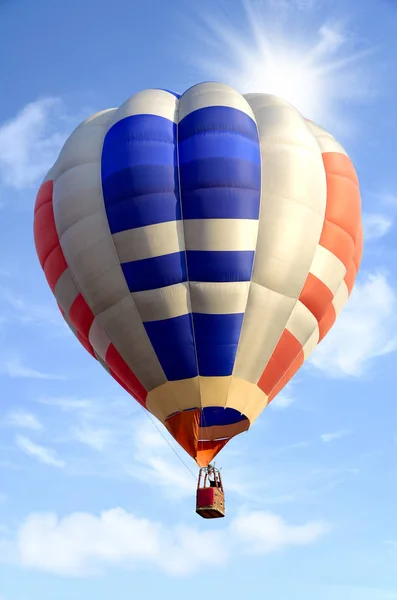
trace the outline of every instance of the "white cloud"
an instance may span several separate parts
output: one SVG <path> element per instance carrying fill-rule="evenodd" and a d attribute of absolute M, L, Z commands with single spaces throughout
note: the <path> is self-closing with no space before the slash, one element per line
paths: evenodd
<path fill-rule="evenodd" d="M 12 378 L 28 378 L 32 379 L 55 380 L 63 380 L 66 378 L 64 376 L 43 372 L 27 366 L 23 365 L 18 358 L 14 358 L 5 361 L 2 369 L 5 374 Z"/>
<path fill-rule="evenodd" d="M 67 136 L 65 129 L 65 114 L 63 105 L 60 99 L 48 97 L 38 100 L 27 105 L 12 119 L 0 126 L 0 180 L 11 188 L 22 189 L 36 184 L 44 175 L 54 162 L 61 147 Z"/>
<path fill-rule="evenodd" d="M 364 239 L 369 240 L 374 239 L 378 239 L 386 235 L 390 230 L 393 225 L 393 218 L 389 217 L 385 215 L 372 213 L 373 214 L 365 213 L 363 215 Z"/>
<path fill-rule="evenodd" d="M 59 459 L 56 452 L 51 449 L 37 444 L 33 442 L 28 438 L 24 436 L 18 435 L 15 439 L 16 444 L 24 453 L 37 459 L 38 461 L 48 465 L 56 467 L 61 468 L 65 466 L 65 462 Z"/>
<path fill-rule="evenodd" d="M 221 529 L 207 531 L 178 524 L 170 526 L 139 517 L 120 508 L 103 511 L 99 516 L 87 513 L 73 513 L 62 518 L 52 513 L 31 514 L 21 526 L 16 536 L 18 561 L 22 566 L 62 575 L 81 576 L 103 573 L 104 569 L 117 566 L 130 569 L 150 565 L 173 576 L 185 576 L 197 571 L 222 566 L 232 555 L 276 552 L 290 546 L 301 546 L 314 543 L 330 529 L 324 522 L 310 522 L 303 525 L 291 525 L 279 516 L 266 512 L 256 512 L 238 517 L 227 526 Z"/>
<path fill-rule="evenodd" d="M 191 27 L 196 27 L 200 48 L 200 53 L 195 46 L 189 59 L 204 72 L 206 76 L 229 84 L 242 93 L 270 93 L 284 98 L 301 111 L 303 115 L 344 136 L 352 126 L 351 114 L 345 119 L 343 115 L 346 102 L 363 102 L 376 93 L 376 74 L 368 57 L 370 50 L 337 20 L 319 23 L 315 11 L 305 13 L 305 28 L 299 27 L 300 19 L 296 18 L 296 9 L 315 8 L 315 2 L 298 0 L 291 2 L 271 0 L 260 4 L 247 0 L 245 4 L 247 24 L 242 18 L 233 23 L 231 19 L 225 19 L 223 14 L 214 9 L 209 15 L 200 13 L 202 24 L 197 17 Z"/>
<path fill-rule="evenodd" d="M 328 433 L 321 434 L 321 440 L 325 443 L 326 443 L 351 435 L 350 431 L 341 430 L 341 431 L 332 432 Z"/>
<path fill-rule="evenodd" d="M 143 416 L 142 410 L 133 400 L 123 397 L 113 399 L 105 398 L 90 399 L 89 398 L 42 398 L 39 402 L 63 411 L 62 422 L 65 428 L 61 435 L 71 441 L 75 441 L 91 447 L 103 454 L 95 457 L 94 463 L 91 456 L 80 456 L 80 466 L 84 463 L 86 468 L 97 470 L 103 475 L 132 477 L 151 486 L 157 486 L 167 495 L 173 498 L 181 498 L 191 496 L 195 492 L 197 467 L 194 462 L 176 443 L 161 423 L 151 423 L 148 417 Z M 178 460 L 178 455 L 185 464 Z M 193 472 L 187 470 L 186 466 Z"/>
<path fill-rule="evenodd" d="M 279 551 L 289 546 L 294 546 L 307 545 L 315 542 L 321 537 L 330 531 L 330 527 L 325 521 L 317 521 L 309 522 L 304 525 L 290 525 L 283 519 L 279 516 L 272 513 L 259 511 L 243 515 L 235 519 L 231 526 L 233 532 L 245 546 L 246 551 L 250 554 L 255 554 L 270 553 Z"/>
<path fill-rule="evenodd" d="M 315 350 L 308 362 L 331 377 L 360 376 L 366 371 L 372 359 L 392 352 L 397 349 L 397 299 L 396 294 L 383 273 L 373 273 L 356 283 L 349 301 L 331 330 Z"/>
<path fill-rule="evenodd" d="M 172 450 L 175 446 L 175 442 L 161 424 L 157 426 L 163 430 L 163 437 L 149 421 L 140 419 L 135 422 L 132 430 L 133 456 L 134 461 L 127 466 L 127 472 L 134 477 L 141 480 L 161 487 L 168 496 L 175 497 L 190 497 L 197 486 L 196 476 L 188 472 L 187 467 L 195 472 L 198 466 L 179 448 L 175 452 L 179 457 L 184 453 L 183 460 L 185 465 L 178 461 Z M 171 448 L 166 444 L 168 439 Z"/>
<path fill-rule="evenodd" d="M 295 397 L 290 394 L 292 393 L 285 392 L 284 390 L 276 396 L 271 402 L 269 406 L 273 408 L 278 409 L 280 410 L 285 409 L 292 405 L 295 401 Z"/>
<path fill-rule="evenodd" d="M 17 428 L 22 428 L 34 430 L 41 430 L 43 426 L 42 425 L 35 415 L 22 410 L 20 410 L 11 412 L 7 415 L 6 420 L 7 424 Z"/>
<path fill-rule="evenodd" d="M 112 431 L 111 433 L 108 429 L 103 429 L 86 426 L 82 426 L 74 429 L 74 434 L 77 440 L 82 443 L 98 451 L 104 451 L 112 443 L 113 439 Z"/>

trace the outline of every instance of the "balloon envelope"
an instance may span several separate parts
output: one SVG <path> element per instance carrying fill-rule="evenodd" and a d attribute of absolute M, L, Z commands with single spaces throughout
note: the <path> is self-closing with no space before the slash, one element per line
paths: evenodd
<path fill-rule="evenodd" d="M 326 130 L 308 121 L 293 107 L 276 96 L 261 94 L 242 95 L 222 83 L 205 83 L 194 86 L 180 96 L 165 90 L 151 89 L 135 94 L 119 108 L 101 112 L 84 121 L 69 137 L 37 194 L 34 222 L 35 245 L 42 267 L 65 320 L 85 348 L 142 406 L 156 416 L 199 465 L 207 465 L 230 438 L 248 429 L 265 407 L 293 376 L 334 323 L 352 289 L 363 251 L 359 184 L 354 167 L 342 146 Z"/>

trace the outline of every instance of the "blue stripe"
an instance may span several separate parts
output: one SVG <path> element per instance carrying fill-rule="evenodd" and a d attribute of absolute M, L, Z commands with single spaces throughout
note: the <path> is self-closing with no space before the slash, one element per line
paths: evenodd
<path fill-rule="evenodd" d="M 238 411 L 232 408 L 217 407 L 211 406 L 202 409 L 200 415 L 200 427 L 222 426 L 234 424 L 242 421 L 246 420 L 246 417 Z"/>
<path fill-rule="evenodd" d="M 244 315 L 243 313 L 233 314 L 209 314 L 193 313 L 193 321 L 195 336 L 197 358 L 200 375 L 209 377 L 222 376 L 228 376 L 232 374 Z"/>
<path fill-rule="evenodd" d="M 257 190 L 223 187 L 212 188 L 184 191 L 183 198 L 183 216 L 185 220 L 192 219 L 214 219 L 218 218 L 233 219 L 251 219 L 255 220 L 259 219 L 260 204 Z"/>
<path fill-rule="evenodd" d="M 202 133 L 193 136 L 179 143 L 179 164 L 181 165 L 192 161 L 196 161 L 209 158 L 233 158 L 242 159 L 260 165 L 260 149 L 257 140 L 254 140 L 240 136 L 236 138 L 235 132 L 226 132 L 222 132 Z"/>
<path fill-rule="evenodd" d="M 193 336 L 192 321 L 192 314 L 185 315 L 165 320 L 154 321 L 144 323 L 145 328 L 161 365 L 166 376 L 169 381 L 175 381 L 190 378 L 197 376 L 197 367 Z"/>
<path fill-rule="evenodd" d="M 150 165 L 165 165 L 173 167 L 176 163 L 176 146 L 167 142 L 142 140 L 138 141 L 130 142 L 126 145 L 115 145 L 109 153 L 109 158 L 102 168 L 102 178 L 105 180 L 114 174 L 131 168 Z"/>
<path fill-rule="evenodd" d="M 254 257 L 254 251 L 186 251 L 189 279 L 190 281 L 205 282 L 227 282 L 250 281 L 251 277 Z"/>
<path fill-rule="evenodd" d="M 134 261 L 120 264 L 122 268 L 128 287 L 131 292 L 135 292 L 160 288 L 187 281 L 185 252 L 179 252 L 156 257 Z"/>
<path fill-rule="evenodd" d="M 260 201 L 261 170 L 260 165 L 241 159 L 231 158 L 212 158 L 188 162 L 180 165 L 180 181 L 182 196 L 182 204 L 184 204 L 184 193 L 188 190 L 197 190 L 201 188 L 228 188 L 251 189 L 256 191 L 258 195 L 258 206 Z"/>
<path fill-rule="evenodd" d="M 118 121 L 106 134 L 103 147 L 101 164 L 102 186 L 105 206 L 111 234 L 134 228 L 171 220 L 180 219 L 179 188 L 176 149 L 176 124 L 169 120 L 155 115 L 135 115 Z"/>
<path fill-rule="evenodd" d="M 178 127 L 178 140 L 180 142 L 191 136 L 199 133 L 216 131 L 233 132 L 257 142 L 259 138 L 256 123 L 247 114 L 235 108 L 220 106 L 212 106 L 199 109 L 191 113 L 182 119 Z"/>
<path fill-rule="evenodd" d="M 117 202 L 107 206 L 107 216 L 110 229 L 112 234 L 122 231 L 164 222 L 177 221 L 181 219 L 181 215 L 180 202 L 174 193 L 170 192 L 158 192 L 156 193 L 137 196 L 131 198 L 127 197 Z"/>

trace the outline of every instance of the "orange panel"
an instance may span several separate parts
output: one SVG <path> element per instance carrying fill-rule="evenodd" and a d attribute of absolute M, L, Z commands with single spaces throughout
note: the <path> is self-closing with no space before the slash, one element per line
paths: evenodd
<path fill-rule="evenodd" d="M 275 387 L 274 387 L 269 395 L 268 403 L 270 403 L 285 386 L 292 378 L 304 363 L 304 354 L 302 349 L 280 379 Z"/>
<path fill-rule="evenodd" d="M 178 443 L 192 458 L 196 458 L 198 446 L 198 439 L 201 409 L 193 409 L 180 412 L 168 418 L 165 423 L 168 430 Z"/>
<path fill-rule="evenodd" d="M 327 180 L 327 202 L 325 219 L 337 225 L 349 234 L 353 241 L 356 240 L 361 218 L 360 214 L 361 208 L 361 204 L 360 193 L 357 176 L 353 165 L 350 159 L 343 154 L 337 153 L 323 153 L 323 159 Z"/>
<path fill-rule="evenodd" d="M 309 273 L 299 299 L 309 310 L 319 322 L 326 312 L 329 305 L 332 302 L 333 294 L 329 288 L 319 279 L 311 273 Z"/>
<path fill-rule="evenodd" d="M 319 343 L 329 331 L 335 322 L 336 318 L 336 314 L 335 309 L 332 303 L 328 307 L 328 308 L 325 314 L 319 323 Z"/>
<path fill-rule="evenodd" d="M 274 387 L 278 385 L 279 382 L 291 364 L 298 355 L 302 349 L 302 346 L 298 340 L 286 329 L 285 329 L 261 377 L 258 382 L 258 386 L 266 395 L 270 395 Z"/>

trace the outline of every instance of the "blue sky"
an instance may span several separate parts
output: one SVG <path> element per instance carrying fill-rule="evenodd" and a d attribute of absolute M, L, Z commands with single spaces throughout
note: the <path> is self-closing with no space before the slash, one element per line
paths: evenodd
<path fill-rule="evenodd" d="M 215 595 L 266 597 L 283 600 L 389 600 L 397 598 L 397 527 L 394 508 L 397 489 L 397 409 L 395 404 L 397 331 L 396 236 L 397 184 L 395 175 L 397 22 L 397 5 L 390 0 L 349 0 L 348 13 L 344 1 L 292 0 L 239 2 L 207 0 L 112 0 L 25 1 L 10 0 L 0 3 L 0 44 L 2 92 L 0 99 L 0 436 L 0 600 L 127 599 L 139 594 L 146 598 L 200 599 L 206 589 Z M 163 87 L 181 92 L 198 81 L 216 79 L 232 85 L 241 92 L 278 92 L 297 106 L 306 116 L 331 129 L 346 148 L 355 163 L 361 183 L 366 240 L 363 263 L 353 295 L 335 327 L 294 380 L 247 433 L 232 441 L 219 457 L 227 490 L 227 520 L 204 522 L 194 514 L 195 481 L 139 407 L 78 344 L 61 319 L 36 257 L 31 230 L 36 189 L 72 129 L 92 112 L 120 104 L 133 93 L 147 87 Z"/>

